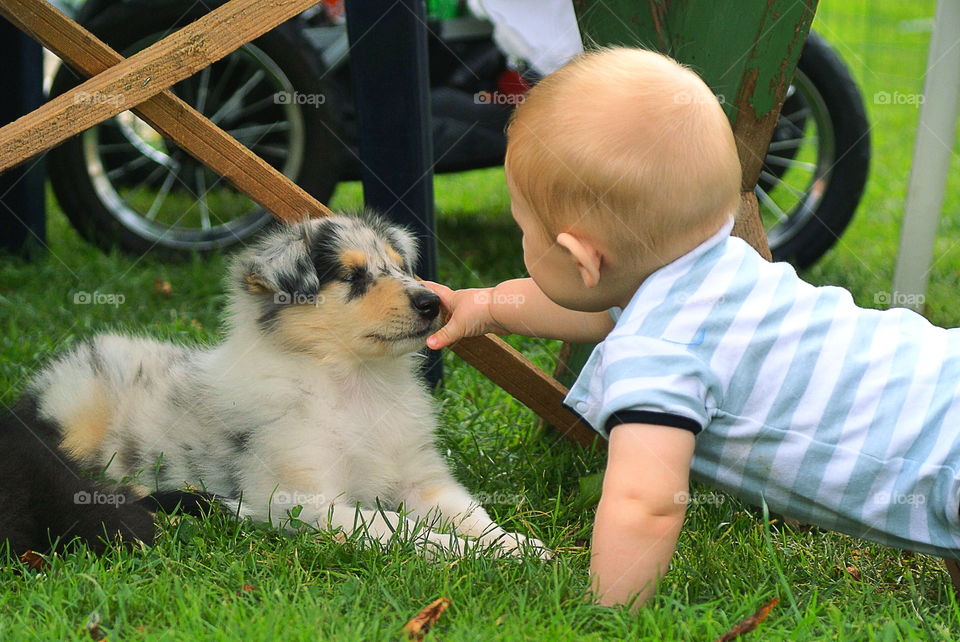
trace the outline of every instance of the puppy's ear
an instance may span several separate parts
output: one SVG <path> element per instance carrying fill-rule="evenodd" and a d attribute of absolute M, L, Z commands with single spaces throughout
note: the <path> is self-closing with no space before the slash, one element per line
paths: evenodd
<path fill-rule="evenodd" d="M 253 271 L 247 271 L 242 277 L 243 283 L 247 291 L 254 294 L 265 294 L 275 292 L 275 288 L 260 274 Z"/>
<path fill-rule="evenodd" d="M 269 233 L 254 247 L 244 252 L 234 262 L 234 274 L 243 289 L 252 294 L 273 294 L 284 293 L 290 296 L 300 294 L 309 295 L 318 292 L 319 284 L 309 254 L 307 243 L 308 231 L 304 229 L 309 223 L 300 223 L 281 227 Z"/>
<path fill-rule="evenodd" d="M 255 248 L 245 252 L 235 259 L 233 267 L 233 273 L 235 280 L 243 291 L 253 294 L 275 294 L 279 289 L 275 279 L 271 278 L 271 274 L 262 254 Z"/>
<path fill-rule="evenodd" d="M 413 275 L 418 256 L 418 245 L 417 240 L 413 234 L 404 228 L 396 226 L 390 226 L 388 234 L 391 244 L 403 259 L 405 271 Z"/>

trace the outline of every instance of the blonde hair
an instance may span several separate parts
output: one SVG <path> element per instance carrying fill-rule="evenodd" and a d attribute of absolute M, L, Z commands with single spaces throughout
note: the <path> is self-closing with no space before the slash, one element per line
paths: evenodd
<path fill-rule="evenodd" d="M 619 47 L 598 50 L 578 57 L 533 87 L 510 121 L 505 165 L 514 198 L 520 198 L 552 238 L 559 232 L 576 230 L 601 235 L 615 247 L 639 249 L 676 256 L 678 245 L 685 251 L 717 230 L 738 206 L 741 170 L 732 131 L 717 98 L 696 74 L 666 56 L 649 51 Z"/>

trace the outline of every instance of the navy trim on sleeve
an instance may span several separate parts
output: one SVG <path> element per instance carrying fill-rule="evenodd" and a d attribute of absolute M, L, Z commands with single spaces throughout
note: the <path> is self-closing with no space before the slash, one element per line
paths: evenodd
<path fill-rule="evenodd" d="M 605 424 L 605 428 L 608 433 L 616 426 L 627 423 L 641 423 L 674 427 L 690 431 L 695 435 L 702 431 L 702 426 L 695 420 L 679 415 L 669 413 L 637 410 L 624 410 L 610 415 Z"/>
<path fill-rule="evenodd" d="M 562 402 L 561 405 L 572 414 L 576 416 L 578 419 L 595 432 L 602 437 L 606 438 L 607 437 L 597 430 L 582 414 L 577 411 L 572 407 L 564 402 Z"/>

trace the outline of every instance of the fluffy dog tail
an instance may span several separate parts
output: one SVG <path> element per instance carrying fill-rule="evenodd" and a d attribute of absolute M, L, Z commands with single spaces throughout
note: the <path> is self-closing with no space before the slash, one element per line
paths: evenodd
<path fill-rule="evenodd" d="M 0 417 L 0 550 L 8 542 L 10 551 L 18 555 L 28 550 L 48 551 L 61 549 L 68 541 L 78 538 L 95 552 L 103 552 L 111 540 L 129 544 L 138 540 L 148 545 L 153 543 L 155 535 L 153 516 L 147 508 L 137 503 L 129 489 L 101 484 L 84 477 L 77 463 L 59 447 L 59 433 L 56 426 L 38 416 L 36 402 L 26 397 L 10 412 Z"/>

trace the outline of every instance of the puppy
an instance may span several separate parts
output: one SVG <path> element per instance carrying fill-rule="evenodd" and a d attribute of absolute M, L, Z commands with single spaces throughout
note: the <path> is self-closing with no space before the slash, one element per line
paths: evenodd
<path fill-rule="evenodd" d="M 56 427 L 61 449 L 87 469 L 106 469 L 113 478 L 135 478 L 149 491 L 168 491 L 189 485 L 231 500 L 239 515 L 257 520 L 357 532 L 386 543 L 396 530 L 412 534 L 426 553 L 461 554 L 469 537 L 501 554 L 520 554 L 527 545 L 542 558 L 550 555 L 541 542 L 503 530 L 453 477 L 433 444 L 436 421 L 431 397 L 417 380 L 417 352 L 438 322 L 439 298 L 414 278 L 415 241 L 407 231 L 369 213 L 361 216 L 336 216 L 278 228 L 234 260 L 230 274 L 226 340 L 212 349 L 190 348 L 141 338 L 101 335 L 53 362 L 32 381 L 27 393 L 36 400 L 39 419 Z M 401 505 L 411 518 L 423 524 L 452 527 L 456 537 L 431 528 L 415 528 L 409 518 L 393 511 Z"/>

